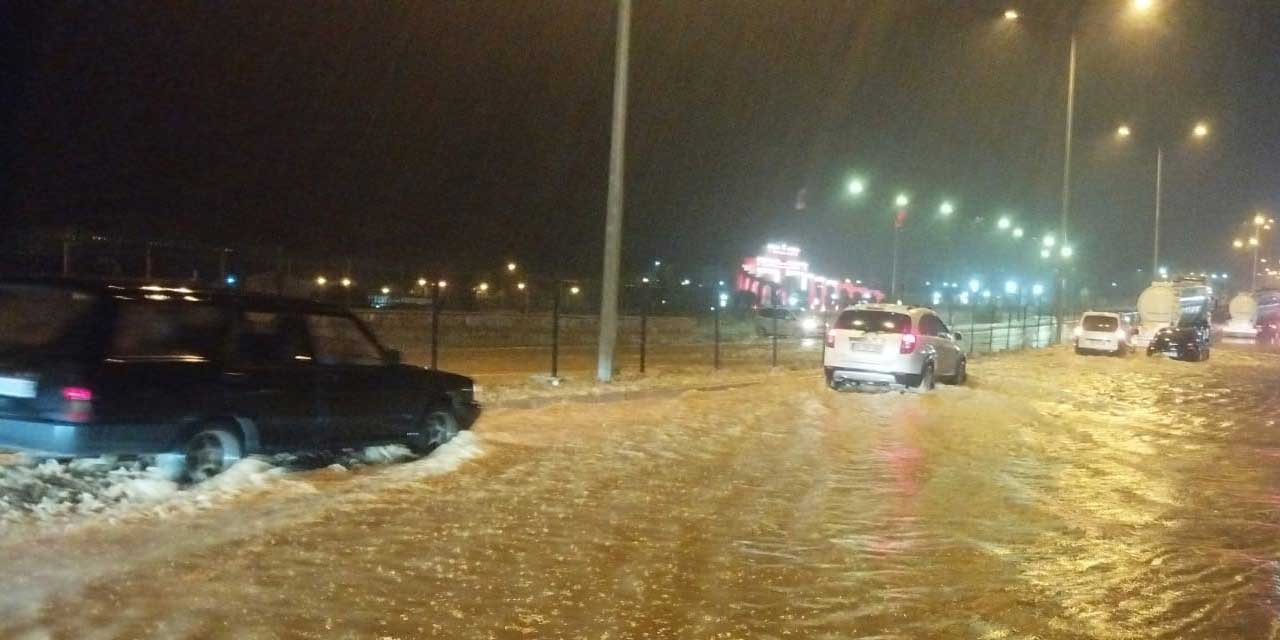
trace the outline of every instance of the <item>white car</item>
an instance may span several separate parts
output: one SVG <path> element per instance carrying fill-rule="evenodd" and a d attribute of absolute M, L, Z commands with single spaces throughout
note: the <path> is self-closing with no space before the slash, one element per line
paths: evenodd
<path fill-rule="evenodd" d="M 847 309 L 839 314 L 826 337 L 823 360 L 827 385 L 833 389 L 855 386 L 905 387 L 923 391 L 932 389 L 936 381 L 961 385 L 966 379 L 966 356 L 960 345 L 962 337 L 958 332 L 951 332 L 936 313 L 927 308 L 884 304 L 863 304 Z"/>
<path fill-rule="evenodd" d="M 1073 341 L 1076 353 L 1082 355 L 1093 353 L 1123 356 L 1133 352 L 1133 338 L 1137 330 L 1130 322 L 1127 315 L 1122 313 L 1089 311 L 1084 313 L 1073 332 Z"/>

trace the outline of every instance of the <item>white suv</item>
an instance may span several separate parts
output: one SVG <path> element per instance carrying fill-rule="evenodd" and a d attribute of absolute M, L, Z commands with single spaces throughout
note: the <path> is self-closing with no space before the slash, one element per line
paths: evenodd
<path fill-rule="evenodd" d="M 908 387 L 923 391 L 932 389 L 936 380 L 961 385 L 966 379 L 966 357 L 959 343 L 963 336 L 949 330 L 938 315 L 928 308 L 898 305 L 864 304 L 847 309 L 840 314 L 827 334 L 823 359 L 827 383 L 833 390 L 848 386 L 877 385 L 889 387 Z"/>
<path fill-rule="evenodd" d="M 1082 355 L 1090 353 L 1103 353 L 1121 356 L 1127 355 L 1133 350 L 1132 339 L 1136 332 L 1124 313 L 1089 311 L 1082 315 L 1079 323 L 1073 331 L 1073 341 L 1076 353 Z"/>

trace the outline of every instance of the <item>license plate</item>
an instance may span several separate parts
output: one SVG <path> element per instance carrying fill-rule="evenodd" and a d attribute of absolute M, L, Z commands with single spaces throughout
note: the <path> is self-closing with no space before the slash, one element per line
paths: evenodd
<path fill-rule="evenodd" d="M 881 350 L 881 345 L 875 342 L 857 341 L 851 341 L 851 350 L 859 352 L 877 352 Z"/>
<path fill-rule="evenodd" d="M 34 380 L 25 378 L 7 377 L 0 377 L 0 396 L 14 397 L 19 398 L 36 398 L 37 386 Z"/>

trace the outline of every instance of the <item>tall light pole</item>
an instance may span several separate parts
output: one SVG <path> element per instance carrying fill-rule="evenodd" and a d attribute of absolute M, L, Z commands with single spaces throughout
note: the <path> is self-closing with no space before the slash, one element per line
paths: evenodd
<path fill-rule="evenodd" d="M 1158 145 L 1156 156 L 1155 191 L 1154 206 L 1152 274 L 1156 273 L 1159 269 L 1160 247 L 1160 225 L 1162 210 L 1163 186 L 1163 145 Z M 1198 121 L 1191 130 L 1191 136 L 1196 139 L 1203 139 L 1209 135 L 1209 126 L 1203 121 Z M 1116 131 L 1116 137 L 1122 140 L 1129 138 L 1132 134 L 1132 128 L 1127 125 L 1120 125 Z"/>
<path fill-rule="evenodd" d="M 620 285 L 620 264 L 623 206 L 624 155 L 631 10 L 631 0 L 618 0 L 618 20 L 616 44 L 614 93 L 606 219 L 598 350 L 597 381 L 608 382 L 612 380 L 618 325 L 618 296 Z"/>
<path fill-rule="evenodd" d="M 1153 237 L 1153 250 L 1152 273 L 1158 271 L 1159 259 L 1161 206 L 1162 198 L 1162 181 L 1163 147 L 1158 145 L 1157 150 L 1156 175 L 1156 186 Z"/>
<path fill-rule="evenodd" d="M 896 300 L 898 296 L 897 287 L 900 244 L 900 238 L 907 214 L 906 208 L 909 204 L 909 197 L 905 194 L 899 194 L 895 199 L 894 203 L 897 209 L 895 216 L 895 221 L 891 275 L 891 279 L 890 296 Z"/>
<path fill-rule="evenodd" d="M 1069 242 L 1068 225 L 1070 206 L 1070 182 L 1073 134 L 1074 99 L 1076 72 L 1077 42 L 1074 29 L 1070 37 L 1070 45 L 1068 69 L 1064 159 L 1060 219 L 1060 234 L 1064 243 Z"/>

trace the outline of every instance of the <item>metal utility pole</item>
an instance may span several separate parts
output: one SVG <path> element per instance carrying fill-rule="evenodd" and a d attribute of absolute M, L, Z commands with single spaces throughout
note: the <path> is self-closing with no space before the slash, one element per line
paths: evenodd
<path fill-rule="evenodd" d="M 1077 49 L 1076 36 L 1073 30 L 1070 41 L 1066 114 L 1064 162 L 1060 218 L 1060 232 L 1063 247 L 1069 246 L 1070 182 L 1073 135 L 1074 102 Z M 1055 315 L 1059 334 L 1056 340 L 1061 341 L 1061 328 L 1063 324 L 1063 306 L 1062 295 L 1066 290 L 1065 271 L 1058 268 L 1055 272 L 1055 287 L 1057 291 L 1054 299 Z"/>
<path fill-rule="evenodd" d="M 631 6 L 631 0 L 618 0 L 618 20 L 615 62 L 614 94 L 606 220 L 598 351 L 597 381 L 611 382 L 618 329 L 618 307 L 623 211 L 624 155 Z"/>
<path fill-rule="evenodd" d="M 1065 142 L 1063 179 L 1061 199 L 1060 224 L 1060 233 L 1064 245 L 1069 244 L 1068 225 L 1070 210 L 1070 183 L 1073 136 L 1074 101 L 1075 85 L 1077 48 L 1075 32 L 1070 37 L 1070 45 L 1066 113 Z"/>
<path fill-rule="evenodd" d="M 897 282 L 900 244 L 901 226 L 895 226 L 893 244 L 893 250 L 891 274 L 890 298 L 894 299 L 898 299 L 897 290 Z"/>
<path fill-rule="evenodd" d="M 1160 231 L 1161 208 L 1162 194 L 1162 175 L 1163 153 L 1162 147 L 1158 147 L 1157 153 L 1156 176 L 1155 211 L 1154 226 L 1154 233 L 1152 274 L 1158 273 L 1159 265 Z"/>

